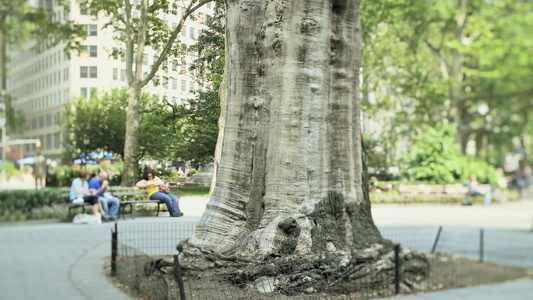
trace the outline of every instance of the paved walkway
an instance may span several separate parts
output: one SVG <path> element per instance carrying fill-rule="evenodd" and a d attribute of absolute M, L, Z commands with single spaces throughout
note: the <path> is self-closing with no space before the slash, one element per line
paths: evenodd
<path fill-rule="evenodd" d="M 74 225 L 70 223 L 36 222 L 0 224 L 0 299 L 24 300 L 29 299 L 55 300 L 60 299 L 131 299 L 109 283 L 103 273 L 104 258 L 110 255 L 110 245 L 112 222 L 99 225 Z M 432 230 L 439 225 L 459 225 L 471 228 L 480 227 L 501 228 L 509 230 L 515 239 L 530 241 L 533 234 L 530 230 L 533 213 L 533 202 L 525 202 L 503 206 L 477 207 L 412 205 L 396 206 L 373 206 L 373 214 L 377 225 L 384 230 L 401 228 L 409 230 L 420 230 L 420 225 Z M 466 299 L 493 300 L 500 299 L 527 300 L 532 299 L 533 281 L 527 281 L 489 286 L 459 289 L 405 297 L 401 299 L 433 300 Z M 197 222 L 208 199 L 204 198 L 185 198 L 180 201 L 186 216 L 181 218 L 171 218 L 172 222 Z M 118 224 L 127 224 L 157 222 L 169 222 L 169 218 L 164 217 L 154 218 L 150 217 L 131 220 L 121 220 Z M 460 223 L 456 217 L 464 213 L 469 220 L 467 224 Z M 430 218 L 423 217 L 434 214 L 433 223 Z M 502 236 L 509 236 L 503 230 Z M 426 220 L 419 223 L 417 219 Z M 443 217 L 438 212 L 444 212 Z M 533 249 L 533 243 L 528 246 Z"/>

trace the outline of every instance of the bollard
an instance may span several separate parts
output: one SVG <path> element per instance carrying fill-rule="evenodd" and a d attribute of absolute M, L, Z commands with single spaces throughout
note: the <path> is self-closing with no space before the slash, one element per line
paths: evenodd
<path fill-rule="evenodd" d="M 437 235 L 432 248 L 431 253 L 434 253 L 436 249 L 438 241 L 439 241 L 440 235 L 442 230 L 442 226 L 440 226 L 438 230 Z"/>
<path fill-rule="evenodd" d="M 398 295 L 400 291 L 400 275 L 399 256 L 400 245 L 396 244 L 394 245 L 395 265 L 395 295 Z"/>
<path fill-rule="evenodd" d="M 184 288 L 183 283 L 181 268 L 179 263 L 179 259 L 178 255 L 174 255 L 175 273 L 178 282 L 178 286 L 180 291 L 180 300 L 186 300 Z"/>
<path fill-rule="evenodd" d="M 480 231 L 480 251 L 479 262 L 483 262 L 484 258 L 484 231 L 482 228 Z"/>
<path fill-rule="evenodd" d="M 115 228 L 111 230 L 112 235 L 111 252 L 111 276 L 116 276 L 116 263 L 117 251 L 118 237 L 117 224 L 115 221 Z"/>

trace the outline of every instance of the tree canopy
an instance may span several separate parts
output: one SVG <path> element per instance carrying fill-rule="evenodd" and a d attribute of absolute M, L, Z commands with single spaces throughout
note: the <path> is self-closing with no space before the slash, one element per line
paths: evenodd
<path fill-rule="evenodd" d="M 529 54 L 533 40 L 533 2 L 525 0 L 487 1 L 483 0 L 451 1 L 380 0 L 363 2 L 362 6 L 364 41 L 363 74 L 365 95 L 372 93 L 374 98 L 365 97 L 363 105 L 367 114 L 376 117 L 385 110 L 395 106 L 401 107 L 401 113 L 394 116 L 382 139 L 387 140 L 387 132 L 395 131 L 401 134 L 420 134 L 426 129 L 440 123 L 457 123 L 456 139 L 464 155 L 469 141 L 475 141 L 477 148 L 476 155 L 494 164 L 503 164 L 504 154 L 515 150 L 516 142 L 530 127 L 531 109 L 526 109 L 533 106 L 533 82 L 530 75 L 533 71 L 533 57 Z M 533 145 L 527 145 L 530 153 Z M 405 124 L 399 127 L 394 123 Z"/>

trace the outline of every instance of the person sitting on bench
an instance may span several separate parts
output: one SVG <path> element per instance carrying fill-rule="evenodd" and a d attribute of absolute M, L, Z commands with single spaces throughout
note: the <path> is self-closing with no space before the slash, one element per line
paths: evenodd
<path fill-rule="evenodd" d="M 156 176 L 154 170 L 148 167 L 143 173 L 142 180 L 136 183 L 137 188 L 146 189 L 148 196 L 150 200 L 162 201 L 165 202 L 171 217 L 180 217 L 184 215 L 180 210 L 178 204 L 176 196 L 170 193 L 161 192 L 159 186 L 165 184 L 160 178 Z"/>
<path fill-rule="evenodd" d="M 70 200 L 74 203 L 80 203 L 74 200 L 79 199 L 86 203 L 92 204 L 93 214 L 97 215 L 99 211 L 103 219 L 102 220 L 106 221 L 107 217 L 102 207 L 94 190 L 89 189 L 89 185 L 87 181 L 89 177 L 90 173 L 86 170 L 80 170 L 78 173 L 78 177 L 73 180 L 70 191 Z"/>
<path fill-rule="evenodd" d="M 463 202 L 463 205 L 472 205 L 469 201 L 469 197 L 473 195 L 482 195 L 484 198 L 484 205 L 487 205 L 486 206 L 491 204 L 491 196 L 490 192 L 484 192 L 479 188 L 479 184 L 477 180 L 477 176 L 475 174 L 471 174 L 470 177 L 470 182 L 465 184 L 469 189 L 467 193 Z"/>

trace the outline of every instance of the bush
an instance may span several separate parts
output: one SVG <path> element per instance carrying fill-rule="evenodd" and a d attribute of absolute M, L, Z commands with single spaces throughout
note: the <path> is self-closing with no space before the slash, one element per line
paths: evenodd
<path fill-rule="evenodd" d="M 4 162 L 6 163 L 1 163 L 0 166 L 0 170 L 2 169 L 2 165 L 4 165 L 6 172 L 6 176 L 8 181 L 12 176 L 15 176 L 19 174 L 19 172 L 15 167 L 13 163 L 9 161 Z"/>
<path fill-rule="evenodd" d="M 427 128 L 422 134 L 417 136 L 413 142 L 411 153 L 405 157 L 406 162 L 409 166 L 407 173 L 410 181 L 415 181 L 428 183 L 443 184 L 459 182 L 463 183 L 468 182 L 470 174 L 475 174 L 481 183 L 488 183 L 495 184 L 497 180 L 495 168 L 477 157 L 461 156 L 459 148 L 455 143 L 455 137 L 457 130 L 455 125 L 450 125 L 440 124 L 436 126 Z"/>
<path fill-rule="evenodd" d="M 59 189 L 44 189 L 42 190 L 8 190 L 0 191 L 0 220 L 17 220 L 32 219 L 36 218 L 35 213 L 40 211 L 45 207 L 53 207 L 64 204 L 64 200 L 61 196 Z"/>

